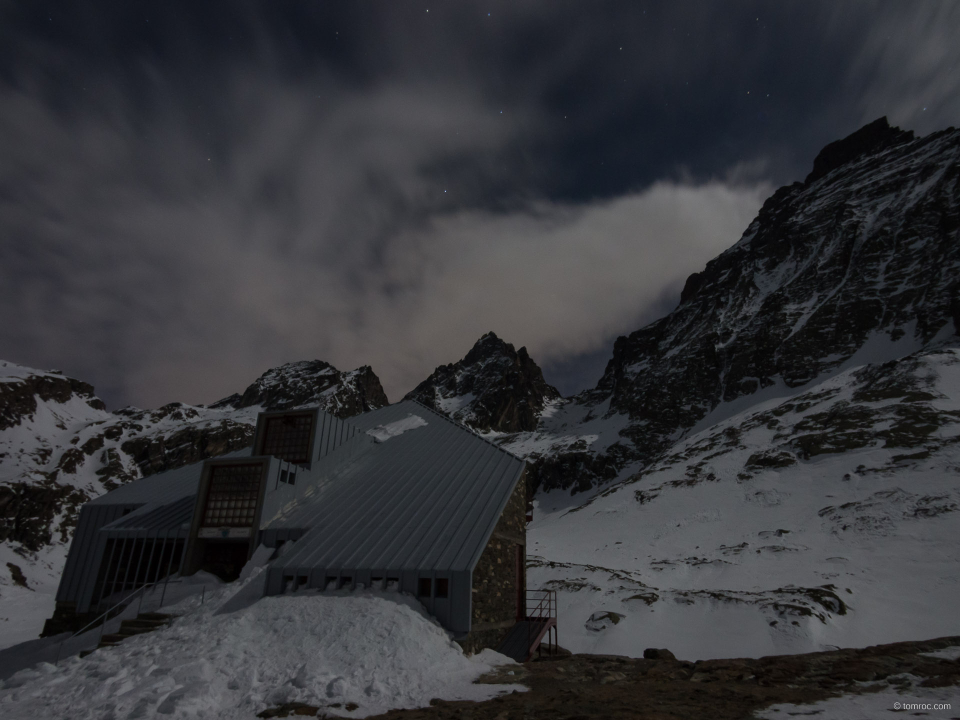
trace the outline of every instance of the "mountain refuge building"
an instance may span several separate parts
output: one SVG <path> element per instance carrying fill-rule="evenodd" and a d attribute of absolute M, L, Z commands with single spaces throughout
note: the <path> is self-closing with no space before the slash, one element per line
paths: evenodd
<path fill-rule="evenodd" d="M 252 448 L 134 481 L 83 505 L 57 594 L 55 616 L 46 622 L 45 635 L 88 621 L 135 590 L 177 573 L 188 575 L 204 570 L 233 581 L 254 554 L 270 560 L 256 582 L 262 596 L 349 588 L 375 588 L 413 593 L 468 652 L 500 645 L 511 629 L 528 618 L 525 567 L 526 498 L 524 461 L 416 401 L 403 401 L 343 421 L 316 408 L 260 413 Z"/>

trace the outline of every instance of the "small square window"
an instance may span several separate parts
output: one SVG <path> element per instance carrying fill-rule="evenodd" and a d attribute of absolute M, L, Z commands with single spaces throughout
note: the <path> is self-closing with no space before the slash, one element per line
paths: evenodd
<path fill-rule="evenodd" d="M 325 582 L 324 586 L 326 590 L 335 590 L 337 587 L 338 581 L 337 577 L 333 576 L 328 576 L 325 578 Z"/>
<path fill-rule="evenodd" d="M 304 588 L 308 587 L 309 579 L 307 575 L 300 575 L 297 579 L 297 589 Z"/>
<path fill-rule="evenodd" d="M 432 593 L 432 578 L 420 578 L 418 585 L 418 596 L 423 597 L 430 597 Z"/>
<path fill-rule="evenodd" d="M 436 578 L 436 588 L 435 597 L 446 599 L 449 595 L 449 580 L 446 578 Z"/>
<path fill-rule="evenodd" d="M 352 576 L 346 576 L 340 578 L 340 589 L 350 588 L 352 585 Z"/>
<path fill-rule="evenodd" d="M 399 591 L 399 578 L 388 578 L 386 588 L 388 591 L 395 592 Z"/>

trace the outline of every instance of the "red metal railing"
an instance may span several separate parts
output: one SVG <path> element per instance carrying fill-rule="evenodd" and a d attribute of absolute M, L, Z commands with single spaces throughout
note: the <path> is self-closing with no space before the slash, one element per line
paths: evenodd
<path fill-rule="evenodd" d="M 540 652 L 542 644 L 542 639 L 546 635 L 548 639 L 548 645 L 553 653 L 558 646 L 557 611 L 557 598 L 556 591 L 548 590 L 527 590 L 525 604 L 525 619 L 527 623 L 528 640 L 527 644 L 529 660 L 535 650 Z"/>

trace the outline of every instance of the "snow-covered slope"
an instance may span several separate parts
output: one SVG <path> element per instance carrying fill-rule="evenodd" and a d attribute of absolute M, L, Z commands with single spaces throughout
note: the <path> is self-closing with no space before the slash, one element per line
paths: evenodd
<path fill-rule="evenodd" d="M 413 597 L 397 593 L 373 591 L 313 593 L 263 599 L 244 609 L 222 614 L 218 611 L 240 588 L 230 586 L 206 596 L 203 605 L 196 596 L 168 610 L 179 616 L 170 627 L 125 640 L 116 647 L 102 649 L 85 658 L 73 658 L 24 670 L 0 683 L 0 713 L 7 720 L 46 718 L 82 719 L 154 717 L 253 720 L 264 710 L 298 702 L 319 709 L 327 716 L 364 717 L 397 708 L 426 707 L 432 698 L 479 700 L 526 688 L 515 685 L 473 684 L 474 680 L 497 665 L 513 664 L 510 659 L 488 650 L 469 659 Z"/>
<path fill-rule="evenodd" d="M 955 599 L 960 595 L 960 365 L 960 350 L 920 351 L 899 361 L 849 370 L 783 399 L 768 400 L 684 439 L 647 467 L 574 509 L 537 510 L 527 538 L 534 557 L 528 583 L 558 589 L 565 646 L 576 651 L 638 655 L 647 647 L 669 647 L 681 658 L 759 656 L 941 636 L 960 631 Z M 550 495 L 540 498 L 537 505 L 550 508 Z"/>
<path fill-rule="evenodd" d="M 0 361 L 0 648 L 35 637 L 53 610 L 53 600 L 80 505 L 127 481 L 247 447 L 252 441 L 258 411 L 318 405 L 342 418 L 388 404 L 381 385 L 368 366 L 344 373 L 321 361 L 297 362 L 268 371 L 241 395 L 234 395 L 208 407 L 173 403 L 152 411 L 128 408 L 109 413 L 89 385 L 54 372 L 44 372 Z"/>

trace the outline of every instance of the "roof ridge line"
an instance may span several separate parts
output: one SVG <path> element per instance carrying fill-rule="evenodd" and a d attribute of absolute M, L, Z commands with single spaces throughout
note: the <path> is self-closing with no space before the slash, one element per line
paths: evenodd
<path fill-rule="evenodd" d="M 474 436 L 498 450 L 524 463 L 524 459 L 496 444 L 481 435 L 475 430 L 464 424 L 457 421 L 414 398 L 402 400 L 399 402 L 412 402 L 451 424 L 474 435 Z"/>

